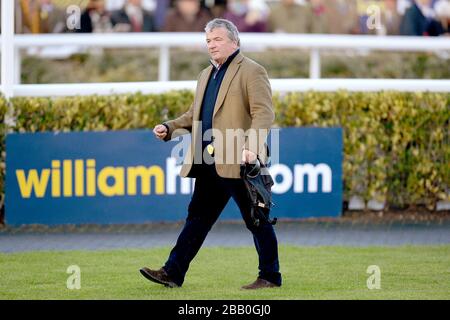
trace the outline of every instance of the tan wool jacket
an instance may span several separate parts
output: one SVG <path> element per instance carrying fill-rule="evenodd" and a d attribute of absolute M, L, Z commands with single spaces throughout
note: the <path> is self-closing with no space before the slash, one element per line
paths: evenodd
<path fill-rule="evenodd" d="M 213 113 L 214 161 L 218 175 L 225 178 L 240 178 L 240 166 L 243 148 L 249 150 L 257 154 L 262 161 L 267 161 L 267 147 L 265 142 L 274 119 L 271 88 L 266 70 L 260 65 L 239 53 L 234 58 L 227 69 L 218 94 Z M 165 140 L 167 141 L 188 131 L 192 134 L 191 145 L 186 154 L 180 175 L 184 177 L 195 177 L 192 173 L 193 163 L 201 163 L 202 151 L 202 127 L 199 121 L 202 103 L 207 84 L 213 67 L 210 65 L 201 72 L 198 79 L 194 100 L 188 111 L 176 119 L 164 123 L 170 128 Z"/>

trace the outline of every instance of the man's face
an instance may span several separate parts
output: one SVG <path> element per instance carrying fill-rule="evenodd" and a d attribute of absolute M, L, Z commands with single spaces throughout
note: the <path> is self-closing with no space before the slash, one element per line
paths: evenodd
<path fill-rule="evenodd" d="M 206 32 L 206 38 L 208 51 L 211 57 L 211 59 L 220 64 L 222 63 L 238 48 L 237 43 L 234 42 L 229 38 L 227 30 L 224 28 L 215 28 L 210 32 Z"/>
<path fill-rule="evenodd" d="M 294 4 L 295 0 L 282 0 L 282 2 L 286 5 L 290 5 Z"/>
<path fill-rule="evenodd" d="M 387 9 L 392 10 L 396 10 L 397 8 L 397 1 L 395 0 L 385 0 L 385 5 Z"/>
<path fill-rule="evenodd" d="M 426 6 L 430 6 L 431 2 L 431 0 L 418 0 L 416 1 L 419 5 Z"/>
<path fill-rule="evenodd" d="M 98 11 L 103 11 L 105 7 L 105 5 L 104 0 L 91 0 L 91 1 L 88 6 L 89 7 L 94 9 Z"/>
<path fill-rule="evenodd" d="M 139 0 L 128 0 L 128 3 L 135 6 L 139 7 L 143 4 L 141 2 L 143 1 Z"/>
<path fill-rule="evenodd" d="M 176 5 L 181 14 L 185 16 L 194 16 L 199 12 L 200 8 L 200 2 L 196 0 L 177 0 Z"/>
<path fill-rule="evenodd" d="M 316 7 L 322 6 L 323 4 L 323 0 L 310 0 L 311 6 Z"/>

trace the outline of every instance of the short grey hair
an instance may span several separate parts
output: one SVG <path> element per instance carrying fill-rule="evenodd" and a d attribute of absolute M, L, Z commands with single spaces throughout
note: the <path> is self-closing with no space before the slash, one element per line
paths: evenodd
<path fill-rule="evenodd" d="M 205 30 L 206 32 L 210 32 L 214 29 L 219 28 L 225 28 L 227 31 L 229 39 L 237 43 L 238 46 L 240 46 L 240 42 L 239 33 L 237 27 L 230 21 L 225 19 L 217 18 L 216 18 L 207 23 Z"/>

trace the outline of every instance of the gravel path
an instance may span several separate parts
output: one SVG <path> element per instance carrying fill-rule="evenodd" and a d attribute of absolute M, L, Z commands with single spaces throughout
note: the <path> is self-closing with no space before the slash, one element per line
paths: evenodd
<path fill-rule="evenodd" d="M 16 252 L 46 250 L 102 250 L 124 248 L 148 248 L 162 246 L 173 246 L 182 227 L 182 223 L 165 223 L 161 224 L 97 226 L 62 226 L 58 227 L 32 226 L 0 229 L 0 252 Z M 331 245 L 354 246 L 375 246 L 424 245 L 450 244 L 450 222 L 436 223 L 396 223 L 380 224 L 324 222 L 279 221 L 275 228 L 279 243 L 304 246 L 327 246 Z M 242 222 L 218 222 L 210 232 L 205 242 L 204 246 L 253 246 L 253 241 L 250 233 Z"/>

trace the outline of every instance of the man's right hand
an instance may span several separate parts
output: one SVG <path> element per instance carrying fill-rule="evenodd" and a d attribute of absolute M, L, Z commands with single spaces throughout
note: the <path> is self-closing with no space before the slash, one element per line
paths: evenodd
<path fill-rule="evenodd" d="M 167 135 L 167 130 L 166 126 L 162 125 L 163 124 L 159 124 L 154 127 L 153 131 L 156 137 L 161 140 L 165 140 L 164 139 Z"/>

